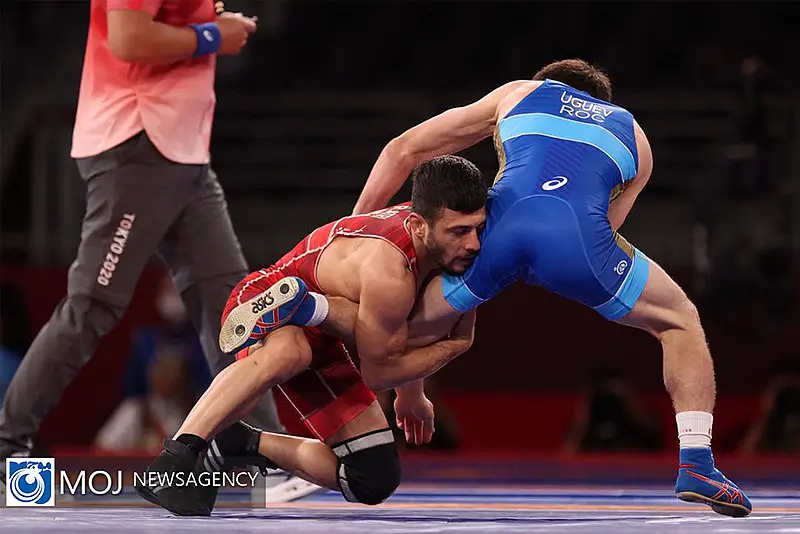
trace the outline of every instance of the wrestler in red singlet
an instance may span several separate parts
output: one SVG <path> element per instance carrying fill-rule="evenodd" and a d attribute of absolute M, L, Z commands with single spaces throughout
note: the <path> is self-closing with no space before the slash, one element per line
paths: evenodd
<path fill-rule="evenodd" d="M 314 327 L 303 327 L 313 353 L 310 367 L 278 387 L 298 412 L 306 425 L 319 439 L 325 440 L 369 407 L 375 399 L 374 394 L 367 388 L 341 340 L 324 334 Z M 227 302 L 222 318 L 222 324 L 234 308 L 268 289 L 286 276 L 295 276 L 302 279 L 311 291 L 324 293 L 317 282 L 317 268 L 322 252 L 338 237 L 381 239 L 393 245 L 405 256 L 409 269 L 416 274 L 416 253 L 406 224 L 411 208 L 410 202 L 369 214 L 345 217 L 316 229 L 273 265 L 250 274 L 235 287 Z M 263 338 L 266 325 L 259 321 L 251 333 L 251 338 Z M 249 351 L 248 347 L 237 354 L 237 360 L 246 357 Z"/>

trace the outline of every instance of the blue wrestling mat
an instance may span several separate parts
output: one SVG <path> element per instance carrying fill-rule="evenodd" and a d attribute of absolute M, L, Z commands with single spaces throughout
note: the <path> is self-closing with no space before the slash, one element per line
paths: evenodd
<path fill-rule="evenodd" d="M 800 533 L 800 490 L 780 489 L 760 489 L 750 493 L 756 511 L 746 519 L 733 519 L 714 514 L 708 507 L 684 503 L 672 497 L 670 487 L 650 489 L 611 487 L 481 485 L 461 484 L 405 484 L 388 503 L 375 507 L 348 504 L 335 492 L 322 492 L 295 503 L 272 505 L 268 508 L 227 508 L 224 501 L 211 518 L 179 518 L 146 503 L 127 492 L 112 500 L 74 503 L 66 507 L 0 509 L 0 532 L 42 533 L 47 532 L 181 533 L 198 532 L 282 532 L 319 533 L 491 532 L 658 533 Z"/>

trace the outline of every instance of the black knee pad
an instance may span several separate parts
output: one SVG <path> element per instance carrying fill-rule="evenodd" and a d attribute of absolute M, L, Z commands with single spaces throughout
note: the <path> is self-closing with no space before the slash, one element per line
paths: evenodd
<path fill-rule="evenodd" d="M 401 469 L 399 456 L 392 431 L 387 428 L 344 441 L 332 448 L 339 459 L 338 470 L 338 483 L 345 500 L 370 505 L 377 505 L 389 498 L 400 484 L 401 478 Z"/>

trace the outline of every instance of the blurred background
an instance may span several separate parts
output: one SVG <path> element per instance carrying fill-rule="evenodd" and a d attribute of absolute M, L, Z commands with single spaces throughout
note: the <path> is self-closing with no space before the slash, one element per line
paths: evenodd
<path fill-rule="evenodd" d="M 397 1 L 227 0 L 226 9 L 259 16 L 262 26 L 241 57 L 220 60 L 212 153 L 241 243 L 252 268 L 273 262 L 316 226 L 349 213 L 382 146 L 401 131 L 449 107 L 466 104 L 511 79 L 528 78 L 548 61 L 579 56 L 606 68 L 614 83 L 615 102 L 632 111 L 650 137 L 656 170 L 621 233 L 671 273 L 698 304 L 715 360 L 719 394 L 714 427 L 715 450 L 745 468 L 759 458 L 771 458 L 776 466 L 796 465 L 800 454 L 799 275 L 800 259 L 800 101 L 797 94 L 799 35 L 788 22 L 796 12 L 792 3 L 642 3 Z M 557 459 L 562 464 L 619 452 L 672 472 L 677 444 L 674 415 L 662 384 L 660 344 L 643 333 L 608 323 L 592 311 L 533 287 L 515 287 L 479 309 L 475 348 L 439 373 L 429 387 L 438 410 L 437 441 L 415 455 L 457 450 L 457 457 Z M 69 150 L 89 14 L 89 1 L 5 1 L 2 6 L 2 143 L 0 147 L 0 293 L 1 307 L 0 395 L 31 340 L 66 290 L 66 273 L 78 244 L 85 192 Z M 39 442 L 52 450 L 157 449 L 169 421 L 179 420 L 209 379 L 195 337 L 160 266 L 155 261 L 140 283 L 129 312 L 45 423 Z M 466 152 L 491 181 L 498 167 L 490 141 Z M 285 424 L 302 434 L 303 427 L 277 394 Z"/>

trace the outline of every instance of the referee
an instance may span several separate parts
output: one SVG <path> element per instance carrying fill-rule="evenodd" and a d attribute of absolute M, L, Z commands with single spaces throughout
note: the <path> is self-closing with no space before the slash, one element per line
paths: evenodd
<path fill-rule="evenodd" d="M 7 456 L 27 456 L 42 419 L 56 406 L 68 385 L 92 356 L 101 338 L 115 327 L 129 303 L 142 270 L 155 253 L 165 262 L 201 339 L 210 368 L 215 375 L 234 360 L 218 350 L 220 319 L 229 292 L 249 272 L 230 220 L 223 191 L 209 163 L 209 146 L 215 102 L 214 84 L 216 55 L 237 55 L 256 28 L 256 20 L 228 12 L 217 14 L 213 0 L 91 0 L 91 15 L 71 154 L 87 187 L 86 207 L 77 257 L 69 269 L 67 294 L 35 339 L 7 391 L 0 415 L 0 470 L 4 471 Z M 251 415 L 250 423 L 263 429 L 282 432 L 271 392 Z"/>

